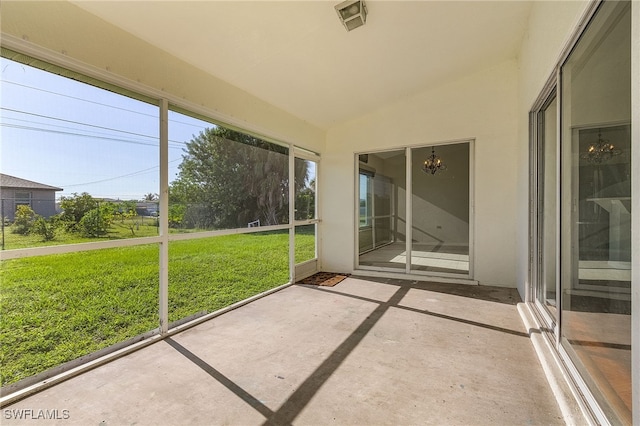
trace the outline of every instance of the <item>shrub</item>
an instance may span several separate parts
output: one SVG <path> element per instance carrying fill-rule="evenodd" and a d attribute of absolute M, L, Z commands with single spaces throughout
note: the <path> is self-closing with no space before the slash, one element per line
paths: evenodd
<path fill-rule="evenodd" d="M 84 192 L 81 194 L 74 193 L 69 197 L 62 197 L 61 199 L 60 206 L 63 211 L 61 215 L 61 219 L 65 224 L 66 228 L 70 231 L 77 231 L 82 218 L 90 211 L 96 208 L 98 203 L 90 194 Z"/>
<path fill-rule="evenodd" d="M 112 210 L 108 204 L 100 207 L 92 209 L 85 214 L 80 221 L 77 227 L 84 237 L 100 237 L 107 234 L 113 217 Z"/>
<path fill-rule="evenodd" d="M 168 223 L 170 228 L 181 228 L 185 215 L 187 209 L 185 205 L 181 204 L 173 204 L 169 206 L 168 219 Z"/>
<path fill-rule="evenodd" d="M 35 234 L 41 236 L 43 241 L 50 241 L 54 239 L 56 234 L 58 223 L 58 218 L 54 216 L 48 219 L 46 219 L 38 215 L 32 226 L 30 233 Z"/>
<path fill-rule="evenodd" d="M 19 234 L 24 235 L 28 234 L 35 221 L 36 217 L 35 213 L 29 206 L 25 205 L 19 205 L 16 210 L 13 229 L 13 232 Z"/>

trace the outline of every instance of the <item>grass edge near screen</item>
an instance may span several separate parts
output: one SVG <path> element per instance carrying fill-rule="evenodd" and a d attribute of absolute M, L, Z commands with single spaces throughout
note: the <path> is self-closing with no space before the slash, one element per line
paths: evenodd
<path fill-rule="evenodd" d="M 5 260 L 0 265 L 0 364 L 2 368 L 2 385 L 6 386 L 72 360 L 131 338 L 158 327 L 159 249 L 157 243 L 138 246 Z M 169 321 L 214 311 L 286 283 L 288 275 L 288 232 L 240 234 L 171 242 L 169 246 Z M 296 259 L 313 258 L 315 249 L 314 234 L 296 233 Z"/>

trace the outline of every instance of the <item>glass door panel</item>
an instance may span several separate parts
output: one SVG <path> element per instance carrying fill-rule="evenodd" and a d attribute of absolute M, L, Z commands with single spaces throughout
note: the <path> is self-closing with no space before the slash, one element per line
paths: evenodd
<path fill-rule="evenodd" d="M 296 156 L 294 164 L 295 184 L 295 221 L 303 221 L 316 219 L 316 180 L 317 162 L 297 157 Z"/>
<path fill-rule="evenodd" d="M 315 161 L 298 157 L 295 157 L 294 163 L 295 185 L 295 258 L 295 265 L 317 259 L 317 227 L 316 188 L 318 163 Z M 316 268 L 315 264 L 312 268 Z"/>
<path fill-rule="evenodd" d="M 538 250 L 537 259 L 538 271 L 536 296 L 538 300 L 552 316 L 554 321 L 557 319 L 556 280 L 556 266 L 557 252 L 556 248 L 557 222 L 556 218 L 557 208 L 557 100 L 554 92 L 552 99 L 540 113 L 538 126 L 539 130 L 538 149 L 538 175 L 537 180 L 538 188 Z"/>
<path fill-rule="evenodd" d="M 631 424 L 631 238 L 631 135 L 630 130 L 631 110 L 631 80 L 630 57 L 631 29 L 630 2 L 603 2 L 594 18 L 562 68 L 562 108 L 561 271 L 562 305 L 561 343 L 608 419 L 615 424 Z"/>
<path fill-rule="evenodd" d="M 360 266 L 382 269 L 406 269 L 406 263 L 406 176 L 406 164 L 405 149 L 387 152 L 371 153 L 359 156 L 359 181 L 358 189 L 359 211 L 358 245 L 359 251 L 358 262 Z"/>
<path fill-rule="evenodd" d="M 469 179 L 470 143 L 462 143 L 412 148 L 412 222 L 411 269 L 417 271 L 426 271 L 436 273 L 459 274 L 469 275 L 469 241 L 470 220 L 469 210 L 470 202 Z M 426 162 L 435 155 L 445 167 L 438 169 L 423 170 Z"/>

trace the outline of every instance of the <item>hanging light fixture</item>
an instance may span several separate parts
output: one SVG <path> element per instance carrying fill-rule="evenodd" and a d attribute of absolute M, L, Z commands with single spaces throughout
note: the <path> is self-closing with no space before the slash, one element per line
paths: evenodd
<path fill-rule="evenodd" d="M 444 165 L 440 157 L 435 154 L 434 146 L 432 148 L 432 153 L 424 162 L 422 169 L 425 173 L 433 175 L 440 171 L 443 171 L 447 169 L 446 165 Z"/>
<path fill-rule="evenodd" d="M 621 150 L 615 149 L 614 145 L 609 142 L 609 140 L 603 139 L 602 140 L 601 131 L 599 130 L 597 142 L 594 142 L 590 144 L 586 152 L 581 154 L 580 158 L 584 159 L 591 163 L 600 164 L 609 160 L 614 156 L 621 154 Z"/>

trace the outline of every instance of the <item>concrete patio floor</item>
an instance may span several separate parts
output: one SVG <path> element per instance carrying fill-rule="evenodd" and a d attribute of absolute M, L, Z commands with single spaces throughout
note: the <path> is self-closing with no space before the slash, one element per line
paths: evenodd
<path fill-rule="evenodd" d="M 2 424 L 48 424 L 44 421 L 18 421 L 7 417 L 6 410 L 58 410 L 58 424 L 103 425 L 145 424 L 164 425 L 356 424 L 361 425 L 386 424 L 499 425 L 565 424 L 516 307 L 520 299 L 515 289 L 351 277 L 333 287 L 295 285 L 227 313 L 3 408 Z"/>

